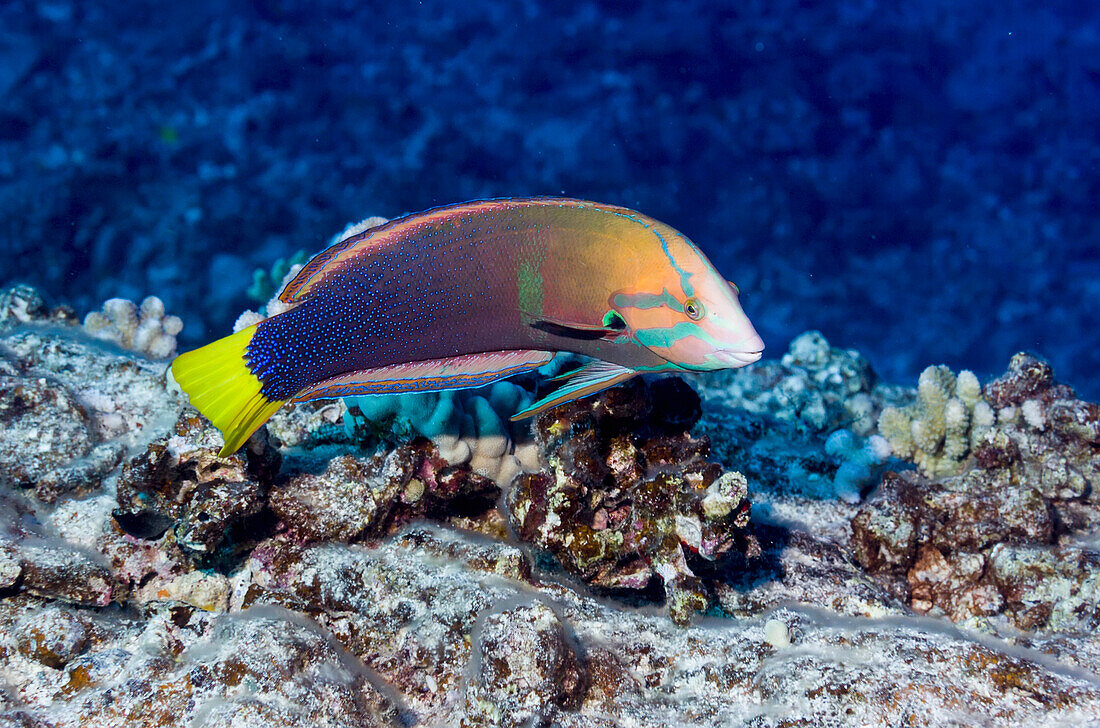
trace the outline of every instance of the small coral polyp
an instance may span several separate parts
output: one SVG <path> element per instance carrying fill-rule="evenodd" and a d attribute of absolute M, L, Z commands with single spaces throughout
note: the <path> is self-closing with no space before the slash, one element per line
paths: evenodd
<path fill-rule="evenodd" d="M 140 353 L 154 359 L 166 359 L 174 356 L 177 344 L 176 338 L 184 325 L 179 317 L 166 315 L 163 302 L 157 296 L 149 296 L 143 300 L 139 307 L 127 299 L 115 298 L 107 300 L 99 311 L 90 312 L 84 319 L 84 331 L 97 339 L 114 342 L 124 349 Z"/>
<path fill-rule="evenodd" d="M 957 376 L 947 367 L 940 365 L 927 367 L 919 377 L 916 402 L 904 408 L 886 407 L 879 418 L 879 431 L 888 440 L 896 457 L 914 461 L 924 474 L 934 477 L 960 472 L 967 456 L 980 442 L 994 422 L 994 411 L 983 398 L 980 383 L 972 372 L 963 369 Z"/>

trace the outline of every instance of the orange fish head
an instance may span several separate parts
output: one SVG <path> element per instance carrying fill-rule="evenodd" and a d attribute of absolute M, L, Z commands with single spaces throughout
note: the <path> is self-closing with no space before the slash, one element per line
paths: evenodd
<path fill-rule="evenodd" d="M 741 307 L 737 288 L 723 279 L 700 252 L 694 258 L 684 255 L 678 256 L 670 275 L 645 282 L 630 290 L 621 290 L 611 296 L 611 306 L 625 322 L 632 338 L 638 343 L 679 368 L 702 371 L 742 367 L 761 359 L 764 343 Z"/>

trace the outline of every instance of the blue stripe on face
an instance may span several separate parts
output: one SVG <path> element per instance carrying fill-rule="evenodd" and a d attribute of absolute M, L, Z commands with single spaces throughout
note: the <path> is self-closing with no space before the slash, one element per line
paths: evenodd
<path fill-rule="evenodd" d="M 677 312 L 683 312 L 683 306 L 674 296 L 664 289 L 661 294 L 640 293 L 632 294 L 617 293 L 612 299 L 612 304 L 619 308 L 632 308 L 644 310 L 665 306 Z"/>
<path fill-rule="evenodd" d="M 706 342 L 716 349 L 720 348 L 718 342 L 695 322 L 686 321 L 677 323 L 670 327 L 653 328 L 635 331 L 635 337 L 640 343 L 648 348 L 658 348 L 671 349 L 677 342 L 690 337 L 698 338 Z"/>

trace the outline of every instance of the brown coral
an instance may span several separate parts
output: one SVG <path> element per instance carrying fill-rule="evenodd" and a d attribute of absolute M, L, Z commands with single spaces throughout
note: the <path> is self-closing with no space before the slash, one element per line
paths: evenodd
<path fill-rule="evenodd" d="M 663 585 L 669 612 L 677 622 L 686 622 L 694 611 L 707 608 L 710 596 L 688 562 L 713 561 L 730 552 L 753 553 L 759 548 L 746 530 L 749 514 L 745 480 L 739 473 L 723 473 L 721 467 L 706 461 L 710 441 L 692 438 L 686 431 L 700 415 L 697 395 L 679 379 L 666 379 L 647 387 L 642 381 L 546 412 L 536 423 L 537 438 L 550 471 L 519 477 L 514 486 L 508 507 L 520 537 L 552 552 L 566 569 L 594 586 L 610 589 L 644 590 L 657 581 Z"/>

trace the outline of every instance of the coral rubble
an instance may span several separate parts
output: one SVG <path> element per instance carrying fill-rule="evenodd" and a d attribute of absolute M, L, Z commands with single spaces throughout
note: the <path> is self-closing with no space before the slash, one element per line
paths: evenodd
<path fill-rule="evenodd" d="M 383 535 L 416 518 L 430 517 L 441 520 L 465 514 L 480 514 L 493 507 L 500 491 L 494 482 L 461 465 L 449 465 L 430 441 L 418 438 L 367 461 L 348 455 L 333 458 L 321 474 L 299 473 L 282 480 L 271 493 L 270 506 L 294 538 L 306 541 L 350 541 Z"/>
<path fill-rule="evenodd" d="M 306 404 L 258 432 L 239 453 L 221 459 L 219 434 L 164 385 L 163 367 L 99 344 L 21 292 L 22 310 L 40 312 L 0 332 L 0 400 L 11 427 L 0 434 L 0 667 L 0 726 L 263 726 L 267 728 L 382 726 L 674 725 L 831 728 L 870 725 L 1085 725 L 1100 712 L 1100 558 L 1095 546 L 1100 510 L 1095 501 L 1100 425 L 1095 404 L 1079 401 L 1037 358 L 1016 357 L 1008 374 L 983 390 L 997 421 L 964 461 L 964 472 L 932 479 L 914 469 L 890 474 L 860 507 L 866 479 L 877 479 L 881 443 L 870 429 L 884 407 L 906 407 L 916 393 L 877 385 L 855 356 L 807 336 L 784 363 L 765 363 L 766 376 L 800 397 L 774 397 L 738 378 L 742 396 L 702 386 L 703 402 L 680 379 L 640 380 L 542 414 L 534 424 L 539 470 L 495 482 L 463 462 L 450 462 L 436 440 L 394 428 L 369 452 L 344 433 L 338 404 Z M 36 436 L 63 431 L 79 448 L 35 450 Z M 956 631 L 940 614 L 982 631 Z M 89 455 L 110 445 L 111 458 Z"/>
<path fill-rule="evenodd" d="M 171 526 L 176 543 L 187 552 L 200 556 L 211 556 L 225 545 L 244 540 L 233 530 L 242 528 L 263 509 L 267 490 L 279 467 L 281 455 L 270 443 L 264 430 L 253 437 L 239 453 L 223 458 L 217 455 L 222 443 L 219 434 L 208 422 L 192 413 L 184 412 L 171 434 L 150 443 L 146 452 L 134 458 L 122 468 L 117 485 L 118 508 L 113 515 L 125 530 L 140 538 L 157 538 Z"/>
<path fill-rule="evenodd" d="M 7 297 L 33 303 L 21 307 L 20 322 L 37 324 L 0 333 L 0 455 L 0 479 L 34 489 L 41 500 L 53 501 L 66 492 L 90 493 L 121 462 L 126 452 L 172 417 L 180 404 L 163 386 L 163 366 L 140 357 L 105 351 L 96 343 L 78 335 L 72 321 L 60 318 L 66 325 L 59 329 L 48 326 L 59 321 L 55 311 L 48 311 L 33 292 L 18 291 Z"/>
<path fill-rule="evenodd" d="M 729 552 L 754 554 L 758 546 L 748 530 L 747 485 L 744 476 L 705 461 L 710 442 L 691 437 L 687 431 L 699 416 L 699 398 L 680 380 L 666 379 L 649 386 L 638 382 L 543 413 L 536 422 L 537 436 L 550 471 L 519 477 L 510 494 L 509 509 L 520 537 L 552 552 L 571 573 L 600 588 L 644 590 L 656 580 L 663 586 L 670 614 L 681 624 L 710 604 L 705 588 L 689 564 L 689 560 L 715 561 Z"/>

